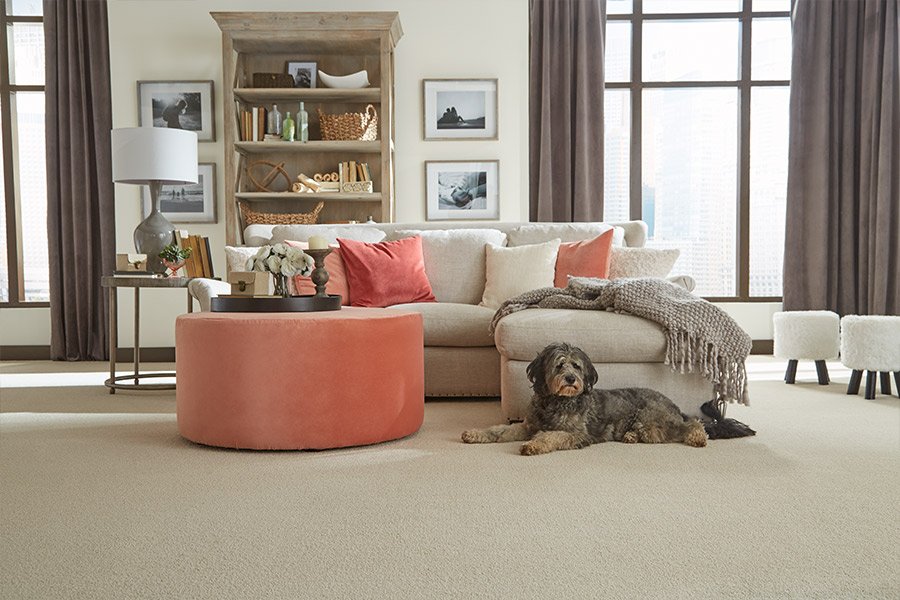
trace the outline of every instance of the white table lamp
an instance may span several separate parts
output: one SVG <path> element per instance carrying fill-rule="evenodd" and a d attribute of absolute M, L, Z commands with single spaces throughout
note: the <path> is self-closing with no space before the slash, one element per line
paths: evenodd
<path fill-rule="evenodd" d="M 111 133 L 112 163 L 113 182 L 149 186 L 151 198 L 151 213 L 135 228 L 134 239 L 136 250 L 147 255 L 148 270 L 162 274 L 166 269 L 157 254 L 166 246 L 174 242 L 174 226 L 160 213 L 160 190 L 162 185 L 180 185 L 198 182 L 198 137 L 195 132 L 177 129 L 150 127 L 113 129 Z"/>

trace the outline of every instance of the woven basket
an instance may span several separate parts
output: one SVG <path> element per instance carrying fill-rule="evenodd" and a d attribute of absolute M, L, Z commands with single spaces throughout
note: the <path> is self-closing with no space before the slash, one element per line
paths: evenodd
<path fill-rule="evenodd" d="M 317 109 L 320 125 L 323 140 L 329 141 L 344 140 L 373 141 L 377 139 L 378 125 L 378 116 L 374 105 L 368 104 L 365 112 L 336 114 L 331 115 L 323 113 L 321 109 Z"/>
<path fill-rule="evenodd" d="M 311 212 L 307 213 L 268 213 L 255 211 L 245 203 L 240 203 L 240 210 L 245 226 L 256 224 L 279 225 L 310 224 L 315 224 L 319 214 L 324 206 L 325 202 L 319 202 Z"/>

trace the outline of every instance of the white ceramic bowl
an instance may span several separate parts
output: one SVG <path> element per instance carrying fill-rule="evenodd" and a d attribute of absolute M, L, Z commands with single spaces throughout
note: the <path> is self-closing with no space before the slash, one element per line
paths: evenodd
<path fill-rule="evenodd" d="M 331 88 L 356 89 L 370 86 L 368 79 L 367 71 L 363 70 L 346 76 L 333 76 L 318 70 L 319 79 L 326 87 Z"/>

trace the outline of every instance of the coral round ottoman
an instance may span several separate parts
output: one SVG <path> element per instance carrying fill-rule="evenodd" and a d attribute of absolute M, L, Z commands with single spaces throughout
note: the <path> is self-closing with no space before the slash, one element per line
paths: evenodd
<path fill-rule="evenodd" d="M 825 360 L 838 357 L 840 334 L 840 318 L 835 312 L 823 311 L 798 311 L 778 312 L 773 314 L 774 346 L 774 354 L 776 358 L 789 359 L 784 382 L 791 384 L 795 382 L 798 359 L 815 360 L 819 385 L 827 385 L 830 381 Z"/>
<path fill-rule="evenodd" d="M 418 431 L 424 417 L 424 369 L 422 315 L 377 309 L 346 307 L 339 311 L 296 313 L 197 313 L 178 316 L 176 323 L 176 408 L 179 433 L 188 440 L 211 446 L 248 449 L 322 449 L 370 444 L 400 438 Z"/>
<path fill-rule="evenodd" d="M 852 370 L 847 393 L 853 395 L 858 393 L 863 370 L 867 372 L 865 395 L 866 399 L 875 399 L 875 375 L 880 372 L 881 393 L 891 395 L 890 375 L 892 372 L 900 397 L 900 316 L 878 315 L 861 316 L 857 315 L 846 315 L 841 320 L 841 363 Z"/>

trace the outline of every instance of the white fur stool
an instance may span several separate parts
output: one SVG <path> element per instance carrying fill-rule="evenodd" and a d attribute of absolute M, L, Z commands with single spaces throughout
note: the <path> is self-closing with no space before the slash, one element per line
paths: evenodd
<path fill-rule="evenodd" d="M 790 311 L 773 314 L 774 338 L 774 357 L 788 359 L 788 364 L 785 376 L 785 382 L 791 384 L 795 382 L 798 359 L 815 360 L 819 385 L 827 385 L 830 381 L 825 360 L 837 357 L 839 349 L 840 328 L 840 318 L 836 313 L 829 311 Z"/>
<path fill-rule="evenodd" d="M 875 399 L 875 374 L 880 372 L 881 393 L 891 395 L 890 373 L 894 374 L 895 383 L 900 397 L 900 316 L 888 316 L 874 315 L 870 316 L 848 315 L 841 318 L 841 361 L 843 365 L 853 370 L 847 392 L 852 395 L 858 394 L 863 370 L 867 372 L 865 399 Z"/>

